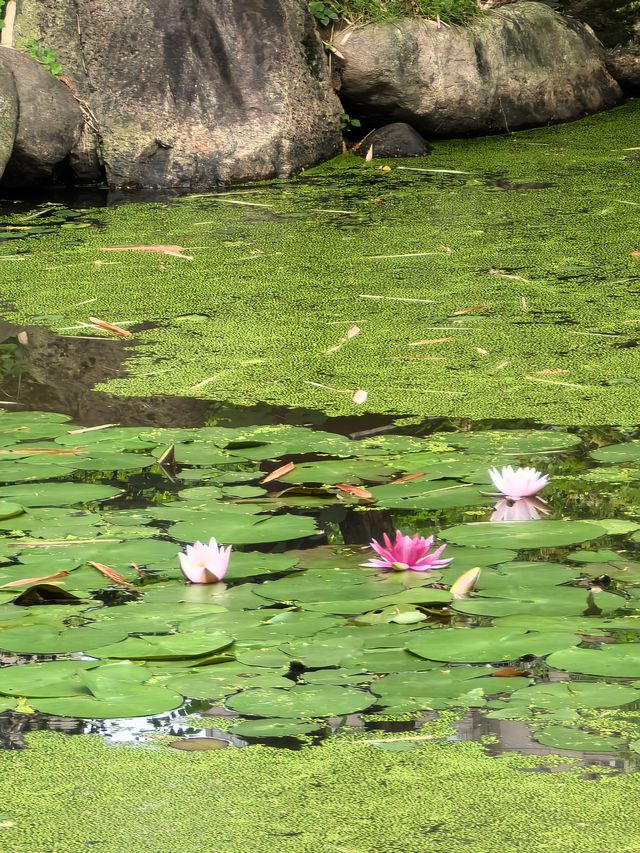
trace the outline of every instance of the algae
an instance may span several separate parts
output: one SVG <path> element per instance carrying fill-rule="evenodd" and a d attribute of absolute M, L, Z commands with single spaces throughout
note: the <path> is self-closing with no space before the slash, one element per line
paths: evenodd
<path fill-rule="evenodd" d="M 362 741 L 338 740 L 296 752 L 259 747 L 187 754 L 164 747 L 138 748 L 108 745 L 97 736 L 29 735 L 30 750 L 0 752 L 2 811 L 0 834 L 3 849 L 16 853 L 39 850 L 74 853 L 93 847 L 108 853 L 137 853 L 142 849 L 162 853 L 230 853 L 337 853 L 438 853 L 465 849 L 478 853 L 529 852 L 580 853 L 636 851 L 640 846 L 640 819 L 636 806 L 640 788 L 640 776 L 598 774 L 599 781 L 588 780 L 574 762 L 551 756 L 487 756 L 480 744 L 422 742 L 412 751 L 388 751 Z M 530 772 L 538 768 L 560 772 Z"/>
<path fill-rule="evenodd" d="M 438 143 L 431 157 L 385 163 L 345 155 L 294 180 L 257 185 L 247 189 L 146 204 L 130 204 L 90 213 L 102 226 L 7 243 L 0 249 L 3 298 L 15 304 L 14 321 L 46 323 L 58 330 L 87 321 L 89 313 L 111 321 L 147 324 L 135 333 L 127 377 L 111 380 L 102 387 L 123 395 L 185 394 L 247 405 L 262 403 L 320 409 L 337 416 L 367 410 L 386 414 L 483 418 L 531 418 L 555 424 L 630 424 L 637 421 L 639 256 L 640 163 L 637 158 L 639 103 L 633 102 L 615 110 L 571 124 L 499 137 Z M 192 259 L 150 252 L 105 252 L 102 247 L 179 244 Z M 357 407 L 350 398 L 356 388 L 370 393 L 366 405 Z M 361 333 L 330 353 L 355 324 Z"/>

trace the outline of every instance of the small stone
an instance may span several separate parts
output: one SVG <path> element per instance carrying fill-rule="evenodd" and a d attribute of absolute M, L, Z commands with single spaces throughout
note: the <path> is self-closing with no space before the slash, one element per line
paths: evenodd
<path fill-rule="evenodd" d="M 396 122 L 384 126 L 373 131 L 365 137 L 358 149 L 358 155 L 365 157 L 372 148 L 374 158 L 418 157 L 428 155 L 432 150 L 432 146 L 410 125 L 403 122 Z"/>

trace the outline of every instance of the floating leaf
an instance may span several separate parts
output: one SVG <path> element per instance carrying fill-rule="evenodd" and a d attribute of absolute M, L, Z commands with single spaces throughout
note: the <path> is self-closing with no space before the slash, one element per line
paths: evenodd
<path fill-rule="evenodd" d="M 624 743 L 621 738 L 598 735 L 571 728 L 560 726 L 552 726 L 534 734 L 534 738 L 537 742 L 554 749 L 564 749 L 574 751 L 590 753 L 608 753 L 617 751 Z"/>
<path fill-rule="evenodd" d="M 250 690 L 231 697 L 225 703 L 228 709 L 252 716 L 288 718 L 314 718 L 349 714 L 364 710 L 375 703 L 375 697 L 367 691 L 352 688 L 329 685 L 299 685 L 287 690 L 277 689 L 262 689 Z"/>
<path fill-rule="evenodd" d="M 550 655 L 547 661 L 548 666 L 566 671 L 591 675 L 613 677 L 640 677 L 640 643 L 624 643 L 626 644 L 607 645 L 600 649 L 567 648 Z"/>
<path fill-rule="evenodd" d="M 409 640 L 407 647 L 409 651 L 424 658 L 455 663 L 479 662 L 490 662 L 516 659 L 526 656 L 545 656 L 558 649 L 574 645 L 579 642 L 579 637 L 569 632 L 540 632 L 514 628 L 492 627 L 490 628 L 450 628 L 438 630 L 423 630 Z"/>
<path fill-rule="evenodd" d="M 301 720 L 289 719 L 263 719 L 261 720 L 244 720 L 237 723 L 231 728 L 231 733 L 243 738 L 264 738 L 297 737 L 305 736 L 322 728 L 321 724 Z"/>
<path fill-rule="evenodd" d="M 487 522 L 475 522 L 444 529 L 440 534 L 442 539 L 460 545 L 468 545 L 511 548 L 518 549 L 555 547 L 576 544 L 603 536 L 608 531 L 596 522 L 540 520 L 539 521 Z"/>

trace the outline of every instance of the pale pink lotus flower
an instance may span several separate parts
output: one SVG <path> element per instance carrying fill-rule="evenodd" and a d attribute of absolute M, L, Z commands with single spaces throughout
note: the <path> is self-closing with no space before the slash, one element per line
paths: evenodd
<path fill-rule="evenodd" d="M 534 496 L 548 485 L 548 477 L 531 467 L 515 469 L 511 466 L 506 466 L 499 470 L 494 468 L 489 470 L 489 475 L 499 494 L 513 501 Z"/>
<path fill-rule="evenodd" d="M 472 568 L 460 576 L 450 587 L 450 593 L 454 600 L 461 600 L 469 597 L 469 593 L 475 589 L 477 583 L 481 573 L 481 568 Z"/>
<path fill-rule="evenodd" d="M 503 498 L 496 502 L 490 521 L 498 522 L 509 521 L 522 521 L 535 520 L 539 519 L 541 515 L 549 515 L 549 510 L 546 503 L 543 499 L 534 497 L 516 500 L 512 500 L 508 498 Z"/>
<path fill-rule="evenodd" d="M 370 559 L 364 566 L 382 569 L 391 569 L 397 571 L 409 570 L 418 571 L 429 571 L 446 566 L 451 563 L 453 558 L 443 560 L 439 559 L 446 546 L 442 545 L 429 554 L 434 542 L 434 536 L 426 538 L 416 534 L 412 537 L 397 531 L 395 541 L 393 543 L 387 534 L 383 534 L 383 546 L 374 539 L 369 546 L 378 554 L 381 559 Z"/>
<path fill-rule="evenodd" d="M 218 544 L 215 538 L 211 538 L 208 545 L 197 540 L 193 545 L 186 545 L 186 552 L 178 555 L 182 572 L 188 581 L 195 584 L 211 584 L 221 581 L 226 574 L 228 570 L 232 546 L 225 547 Z"/>

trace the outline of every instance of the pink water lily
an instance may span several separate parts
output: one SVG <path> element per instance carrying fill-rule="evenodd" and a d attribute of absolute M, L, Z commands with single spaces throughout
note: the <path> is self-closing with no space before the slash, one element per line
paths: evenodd
<path fill-rule="evenodd" d="M 489 475 L 499 494 L 513 501 L 536 495 L 548 485 L 548 477 L 532 467 L 520 468 L 515 469 L 511 466 L 506 466 L 499 470 L 494 468 L 489 470 Z"/>
<path fill-rule="evenodd" d="M 390 537 L 384 532 L 382 545 L 374 539 L 369 545 L 381 559 L 370 559 L 364 566 L 382 569 L 391 569 L 397 571 L 409 570 L 418 571 L 430 571 L 448 565 L 453 559 L 439 559 L 446 546 L 442 545 L 429 554 L 434 542 L 434 536 L 426 538 L 416 534 L 412 537 L 396 531 L 395 543 L 391 541 Z"/>
<path fill-rule="evenodd" d="M 182 572 L 188 581 L 195 584 L 210 584 L 218 582 L 225 576 L 228 570 L 232 546 L 223 546 L 218 544 L 215 538 L 211 538 L 208 545 L 198 541 L 191 545 L 186 545 L 186 552 L 178 555 Z"/>
<path fill-rule="evenodd" d="M 549 515 L 549 510 L 546 503 L 543 499 L 535 497 L 513 500 L 504 498 L 496 502 L 490 521 L 520 521 L 535 520 L 539 519 L 541 515 Z"/>

